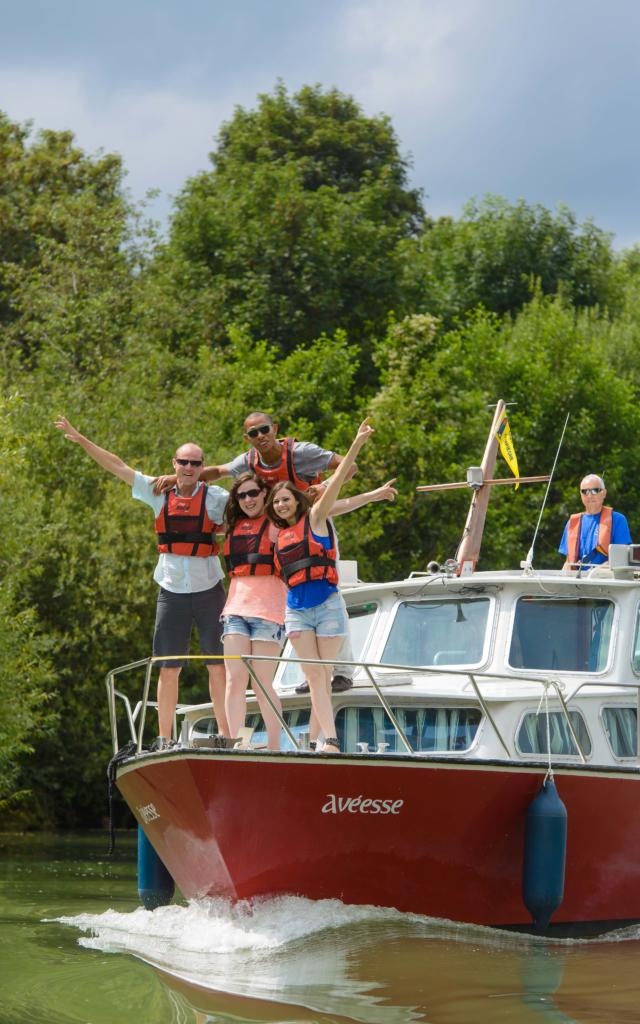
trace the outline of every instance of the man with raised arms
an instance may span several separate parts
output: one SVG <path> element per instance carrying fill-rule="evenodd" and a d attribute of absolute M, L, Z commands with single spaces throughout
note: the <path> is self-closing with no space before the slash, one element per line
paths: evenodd
<path fill-rule="evenodd" d="M 135 471 L 115 455 L 99 447 L 76 430 L 65 417 L 60 416 L 55 423 L 67 439 L 80 445 L 97 464 L 120 479 L 132 488 L 132 497 L 150 506 L 154 512 L 159 555 L 153 578 L 159 586 L 153 644 L 153 656 L 183 655 L 188 653 L 192 624 L 197 624 L 202 655 L 222 655 L 220 615 L 225 602 L 221 568 L 215 536 L 222 521 L 228 493 L 220 487 L 208 487 L 198 479 L 204 461 L 202 449 L 191 441 L 179 447 L 173 460 L 177 484 L 161 496 L 153 493 L 154 478 Z M 181 666 L 176 660 L 161 663 L 158 685 L 159 736 L 152 749 L 161 750 L 170 746 L 178 692 L 178 682 Z M 220 734 L 229 737 L 225 710 L 225 669 L 221 660 L 207 664 L 211 699 Z"/>
<path fill-rule="evenodd" d="M 602 478 L 594 474 L 587 474 L 580 483 L 580 493 L 585 512 L 572 515 L 566 523 L 558 551 L 566 557 L 564 569 L 568 570 L 580 564 L 589 565 L 607 563 L 610 544 L 631 544 L 631 536 L 627 520 L 625 516 L 604 505 L 607 492 Z"/>

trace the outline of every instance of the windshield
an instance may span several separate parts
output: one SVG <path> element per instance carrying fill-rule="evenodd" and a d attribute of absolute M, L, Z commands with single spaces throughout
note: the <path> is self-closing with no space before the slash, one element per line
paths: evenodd
<path fill-rule="evenodd" d="M 509 657 L 510 666 L 517 668 L 568 671 L 597 672 L 605 669 L 608 660 L 614 607 L 611 601 L 600 599 L 567 599 L 535 597 L 522 597 L 517 601 Z"/>
<path fill-rule="evenodd" d="M 399 606 L 381 659 L 382 663 L 425 667 L 451 665 L 478 665 L 483 659 L 490 602 L 488 597 L 409 602 L 402 602 Z"/>

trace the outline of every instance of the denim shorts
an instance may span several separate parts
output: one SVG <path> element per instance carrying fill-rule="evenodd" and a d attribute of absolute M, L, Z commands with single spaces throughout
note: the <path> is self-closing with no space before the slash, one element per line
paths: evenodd
<path fill-rule="evenodd" d="M 288 637 L 292 632 L 306 631 L 310 630 L 315 632 L 317 636 L 325 637 L 344 636 L 348 631 L 348 626 L 344 603 L 339 593 L 334 593 L 327 600 L 316 606 L 306 609 L 297 609 L 286 607 L 285 628 Z"/>
<path fill-rule="evenodd" d="M 284 638 L 284 628 L 281 624 L 265 619 L 257 617 L 247 617 L 236 615 L 221 616 L 221 621 L 223 625 L 223 638 L 229 635 L 239 635 L 247 637 L 254 641 L 282 642 Z"/>

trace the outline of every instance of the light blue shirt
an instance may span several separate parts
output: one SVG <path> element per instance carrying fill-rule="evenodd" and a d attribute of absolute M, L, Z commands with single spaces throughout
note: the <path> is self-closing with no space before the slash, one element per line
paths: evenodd
<path fill-rule="evenodd" d="M 210 589 L 222 579 L 224 574 L 218 557 L 214 556 L 204 558 L 161 553 L 154 571 L 154 581 L 164 589 L 176 593 L 194 593 Z M 153 490 L 154 478 L 136 472 L 132 490 L 132 497 L 150 506 L 154 512 L 154 519 L 158 516 L 164 505 L 164 495 L 154 495 Z M 228 498 L 228 492 L 219 486 L 209 486 L 206 499 L 206 511 L 213 522 L 222 524 L 224 511 Z M 198 482 L 196 491 L 203 485 Z"/>

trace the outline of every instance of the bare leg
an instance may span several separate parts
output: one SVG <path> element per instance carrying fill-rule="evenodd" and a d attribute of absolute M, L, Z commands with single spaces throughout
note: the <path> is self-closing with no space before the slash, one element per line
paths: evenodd
<path fill-rule="evenodd" d="M 340 651 L 344 640 L 344 636 L 328 637 L 316 636 L 317 644 L 320 656 L 324 660 L 332 662 Z M 335 720 L 333 712 L 332 693 L 332 678 L 334 670 L 334 664 L 327 664 L 326 669 L 325 689 L 326 691 L 326 700 L 331 710 L 332 720 L 334 724 L 333 732 L 330 733 L 324 732 L 326 747 L 326 740 L 329 736 L 336 737 Z"/>
<path fill-rule="evenodd" d="M 217 720 L 218 730 L 220 734 L 226 737 L 231 736 L 225 708 L 225 668 L 223 662 L 219 662 L 207 666 L 209 675 L 209 688 L 214 714 Z"/>
<path fill-rule="evenodd" d="M 172 737 L 178 693 L 178 682 L 181 669 L 177 667 L 162 667 L 159 672 L 157 691 L 159 735 L 167 739 Z"/>
<path fill-rule="evenodd" d="M 315 713 L 318 725 L 326 738 L 335 736 L 335 725 L 330 687 L 332 670 L 332 664 L 324 665 L 306 664 L 305 674 L 310 686 L 312 708 Z M 288 634 L 298 658 L 331 659 L 338 653 L 343 637 L 317 637 L 312 629 Z"/>
<path fill-rule="evenodd" d="M 281 735 L 281 724 L 271 708 L 268 701 L 257 683 L 254 688 L 267 731 L 269 749 L 276 750 L 280 749 Z M 282 715 L 282 707 L 280 699 L 273 687 L 273 680 L 278 663 L 274 661 L 260 661 L 252 663 L 252 668 L 264 686 L 277 709 Z M 251 654 L 266 656 L 272 655 L 277 657 L 281 649 L 281 644 L 273 641 L 253 640 Z"/>
<path fill-rule="evenodd" d="M 230 732 L 226 734 L 236 738 L 239 731 L 244 725 L 246 717 L 246 693 L 249 676 L 248 670 L 242 660 L 236 656 L 225 660 L 226 680 L 226 694 L 225 699 L 226 717 Z M 228 634 L 223 638 L 225 656 L 234 655 L 247 655 L 251 653 L 251 641 L 249 637 L 241 634 Z"/>

